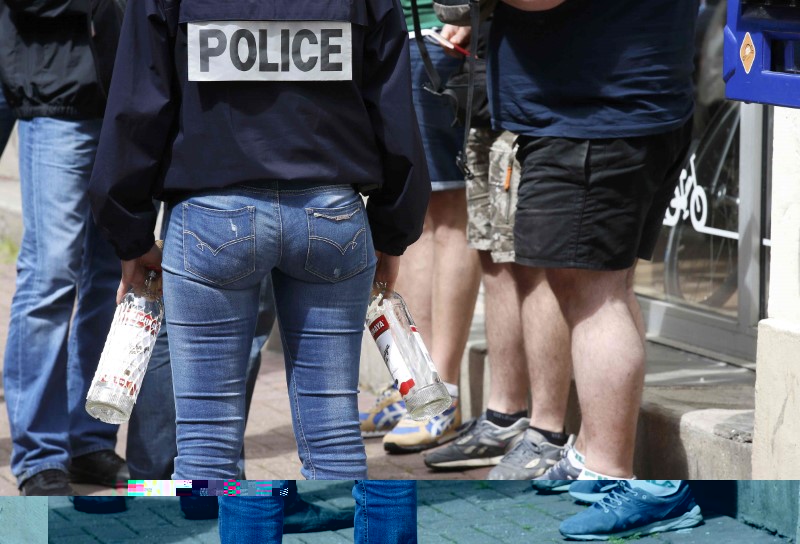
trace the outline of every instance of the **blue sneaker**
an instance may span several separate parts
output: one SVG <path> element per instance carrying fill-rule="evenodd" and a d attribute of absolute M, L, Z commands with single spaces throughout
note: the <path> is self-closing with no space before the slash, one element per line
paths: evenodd
<path fill-rule="evenodd" d="M 617 485 L 618 480 L 581 480 L 570 483 L 569 493 L 577 503 L 592 504 L 601 500 L 609 494 Z"/>
<path fill-rule="evenodd" d="M 620 480 L 617 485 L 607 496 L 580 513 L 567 519 L 561 523 L 559 530 L 565 538 L 575 540 L 607 540 L 611 538 L 621 538 L 637 535 L 644 535 L 693 527 L 702 523 L 702 514 L 687 484 L 683 481 L 677 493 L 666 497 L 658 497 L 632 487 L 628 481 Z"/>

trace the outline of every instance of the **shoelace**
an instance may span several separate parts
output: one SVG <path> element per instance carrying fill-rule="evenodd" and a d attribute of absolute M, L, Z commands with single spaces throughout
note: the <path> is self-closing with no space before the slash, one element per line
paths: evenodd
<path fill-rule="evenodd" d="M 525 456 L 528 449 L 532 450 L 534 453 L 538 454 L 542 452 L 542 448 L 537 444 L 531 442 L 523 437 L 515 447 L 507 455 L 509 460 L 514 459 Z"/>
<path fill-rule="evenodd" d="M 609 513 L 611 509 L 615 509 L 621 506 L 625 503 L 630 503 L 632 500 L 625 495 L 631 494 L 635 497 L 639 497 L 640 494 L 636 491 L 625 481 L 620 481 L 618 485 L 605 497 L 596 503 L 596 506 L 602 508 L 605 513 Z M 644 499 L 646 496 L 642 495 Z"/>

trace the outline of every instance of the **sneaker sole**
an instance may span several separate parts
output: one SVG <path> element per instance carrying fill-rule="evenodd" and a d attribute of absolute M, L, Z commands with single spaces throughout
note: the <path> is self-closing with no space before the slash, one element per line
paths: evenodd
<path fill-rule="evenodd" d="M 434 448 L 451 441 L 457 438 L 458 434 L 454 433 L 431 443 L 423 444 L 409 445 L 405 446 L 394 443 L 384 443 L 384 450 L 389 453 L 395 454 L 416 453 L 429 449 Z"/>
<path fill-rule="evenodd" d="M 558 494 L 563 493 L 569 491 L 569 487 L 573 482 L 568 480 L 567 483 L 553 487 L 547 488 L 538 488 L 532 485 L 532 488 L 539 494 L 545 495 L 552 494 Z"/>
<path fill-rule="evenodd" d="M 655 522 L 641 527 L 615 533 L 611 534 L 574 534 L 560 533 L 566 538 L 575 540 L 590 541 L 604 541 L 614 538 L 616 539 L 630 537 L 636 535 L 648 535 L 663 532 L 692 528 L 701 524 L 703 520 L 700 507 L 696 505 L 692 510 L 677 518 Z"/>
<path fill-rule="evenodd" d="M 431 463 L 430 464 L 426 458 L 425 463 L 428 468 L 436 470 L 437 469 L 442 470 L 464 468 L 474 468 L 490 466 L 496 466 L 504 456 L 500 455 L 495 457 L 485 458 L 466 459 L 460 460 Z"/>
<path fill-rule="evenodd" d="M 378 431 L 362 431 L 361 434 L 362 438 L 375 438 L 382 437 L 389 433 L 392 430 L 388 429 L 390 430 Z"/>

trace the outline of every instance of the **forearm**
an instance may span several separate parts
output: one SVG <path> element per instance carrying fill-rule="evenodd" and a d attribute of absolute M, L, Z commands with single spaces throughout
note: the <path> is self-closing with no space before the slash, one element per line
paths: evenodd
<path fill-rule="evenodd" d="M 94 217 L 100 229 L 110 240 L 122 260 L 135 259 L 148 251 L 153 245 L 153 231 L 157 215 L 151 198 L 163 169 L 163 159 L 177 130 L 177 100 L 172 94 L 175 78 L 170 35 L 157 0 L 133 0 L 128 2 L 101 134 L 89 187 L 89 193 Z"/>
<path fill-rule="evenodd" d="M 544 11 L 552 9 L 564 3 L 567 0 L 501 0 L 505 3 L 517 9 L 524 11 Z"/>
<path fill-rule="evenodd" d="M 411 72 L 407 32 L 402 18 L 400 4 L 396 0 L 394 9 L 375 25 L 367 39 L 362 92 L 362 97 L 372 124 L 376 145 L 383 164 L 383 183 L 381 189 L 370 194 L 367 210 L 376 250 L 391 255 L 400 255 L 420 236 L 429 198 L 430 184 L 424 152 L 414 112 L 410 80 Z"/>

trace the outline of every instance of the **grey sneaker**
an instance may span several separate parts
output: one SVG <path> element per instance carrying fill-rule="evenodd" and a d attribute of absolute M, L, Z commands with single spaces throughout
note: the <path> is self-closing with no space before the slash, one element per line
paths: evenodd
<path fill-rule="evenodd" d="M 500 427 L 489 421 L 484 412 L 479 418 L 472 420 L 458 438 L 449 444 L 434 451 L 424 457 L 425 465 L 434 470 L 442 470 L 491 466 L 498 464 L 505 454 L 523 435 L 529 424 L 529 418 L 521 418 L 510 427 Z"/>
<path fill-rule="evenodd" d="M 529 427 L 525 432 L 522 439 L 504 456 L 496 467 L 492 469 L 487 478 L 493 480 L 530 480 L 543 474 L 560 460 L 567 447 L 573 443 L 574 439 L 572 436 L 566 446 L 557 446 L 548 442 L 541 434 Z"/>
<path fill-rule="evenodd" d="M 555 465 L 542 475 L 531 482 L 532 487 L 537 491 L 544 494 L 551 493 L 559 493 L 568 491 L 572 483 L 577 480 L 581 473 L 582 469 L 572 465 L 565 454 Z"/>

